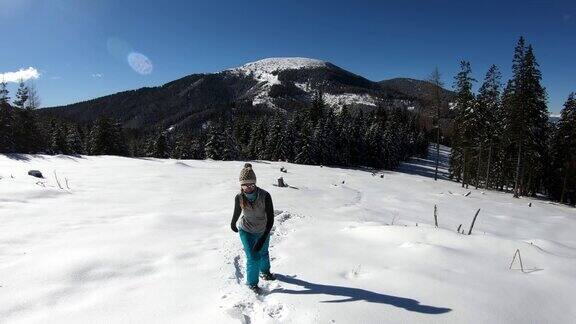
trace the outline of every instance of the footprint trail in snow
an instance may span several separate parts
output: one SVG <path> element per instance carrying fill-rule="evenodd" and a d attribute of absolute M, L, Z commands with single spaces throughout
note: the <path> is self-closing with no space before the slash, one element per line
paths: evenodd
<path fill-rule="evenodd" d="M 242 323 L 249 323 L 272 322 L 283 319 L 288 315 L 289 311 L 287 306 L 276 301 L 274 297 L 269 295 L 270 291 L 283 288 L 279 281 L 266 281 L 261 279 L 259 283 L 262 293 L 258 295 L 248 289 L 245 283 L 245 256 L 239 239 L 228 241 L 222 250 L 226 265 L 223 275 L 225 284 L 222 288 L 223 293 L 221 299 L 221 303 L 220 308 L 224 310 L 230 317 L 237 319 Z M 275 221 L 270 240 L 271 258 L 272 266 L 278 259 L 273 252 L 274 247 L 281 242 L 283 237 L 293 230 L 293 224 L 295 220 L 302 217 L 285 211 L 275 210 Z"/>

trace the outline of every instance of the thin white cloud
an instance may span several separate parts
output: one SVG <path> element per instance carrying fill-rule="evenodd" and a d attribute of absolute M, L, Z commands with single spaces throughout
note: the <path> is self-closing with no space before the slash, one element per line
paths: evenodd
<path fill-rule="evenodd" d="M 58 80 L 62 78 L 59 76 L 53 76 L 49 78 L 53 80 Z"/>
<path fill-rule="evenodd" d="M 94 78 L 101 78 L 102 76 L 102 74 L 98 73 L 93 73 L 91 76 Z"/>
<path fill-rule="evenodd" d="M 30 67 L 26 69 L 21 69 L 15 72 L 10 72 L 0 73 L 0 82 L 4 81 L 5 82 L 12 82 L 17 83 L 21 80 L 26 81 L 30 79 L 37 79 L 41 76 L 37 69 L 33 68 L 34 67 Z"/>

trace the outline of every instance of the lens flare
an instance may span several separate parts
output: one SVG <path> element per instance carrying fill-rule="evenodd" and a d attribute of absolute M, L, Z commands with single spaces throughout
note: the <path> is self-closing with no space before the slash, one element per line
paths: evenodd
<path fill-rule="evenodd" d="M 106 44 L 108 52 L 115 58 L 118 59 L 123 60 L 127 55 L 133 51 L 132 46 L 127 42 L 120 38 L 116 37 L 109 37 Z"/>
<path fill-rule="evenodd" d="M 135 52 L 131 52 L 127 57 L 128 62 L 131 68 L 136 72 L 143 75 L 147 75 L 153 72 L 153 65 L 151 61 L 144 55 L 140 53 Z"/>

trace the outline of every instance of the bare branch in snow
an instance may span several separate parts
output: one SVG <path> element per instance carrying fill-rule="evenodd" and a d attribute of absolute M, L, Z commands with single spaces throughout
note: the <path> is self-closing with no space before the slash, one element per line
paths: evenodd
<path fill-rule="evenodd" d="M 469 230 L 468 235 L 471 235 L 472 231 L 473 228 L 477 217 L 481 209 L 478 209 L 474 217 L 470 227 Z"/>
<path fill-rule="evenodd" d="M 57 184 L 60 189 L 64 189 L 63 188 L 61 185 L 57 176 L 56 170 L 54 170 L 54 174 Z"/>

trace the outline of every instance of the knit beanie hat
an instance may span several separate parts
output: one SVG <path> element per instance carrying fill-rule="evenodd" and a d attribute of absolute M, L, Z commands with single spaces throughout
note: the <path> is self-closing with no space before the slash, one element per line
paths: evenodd
<path fill-rule="evenodd" d="M 249 183 L 256 183 L 256 176 L 253 170 L 252 171 L 252 166 L 250 163 L 246 163 L 240 173 L 239 180 L 239 181 L 241 185 Z"/>

